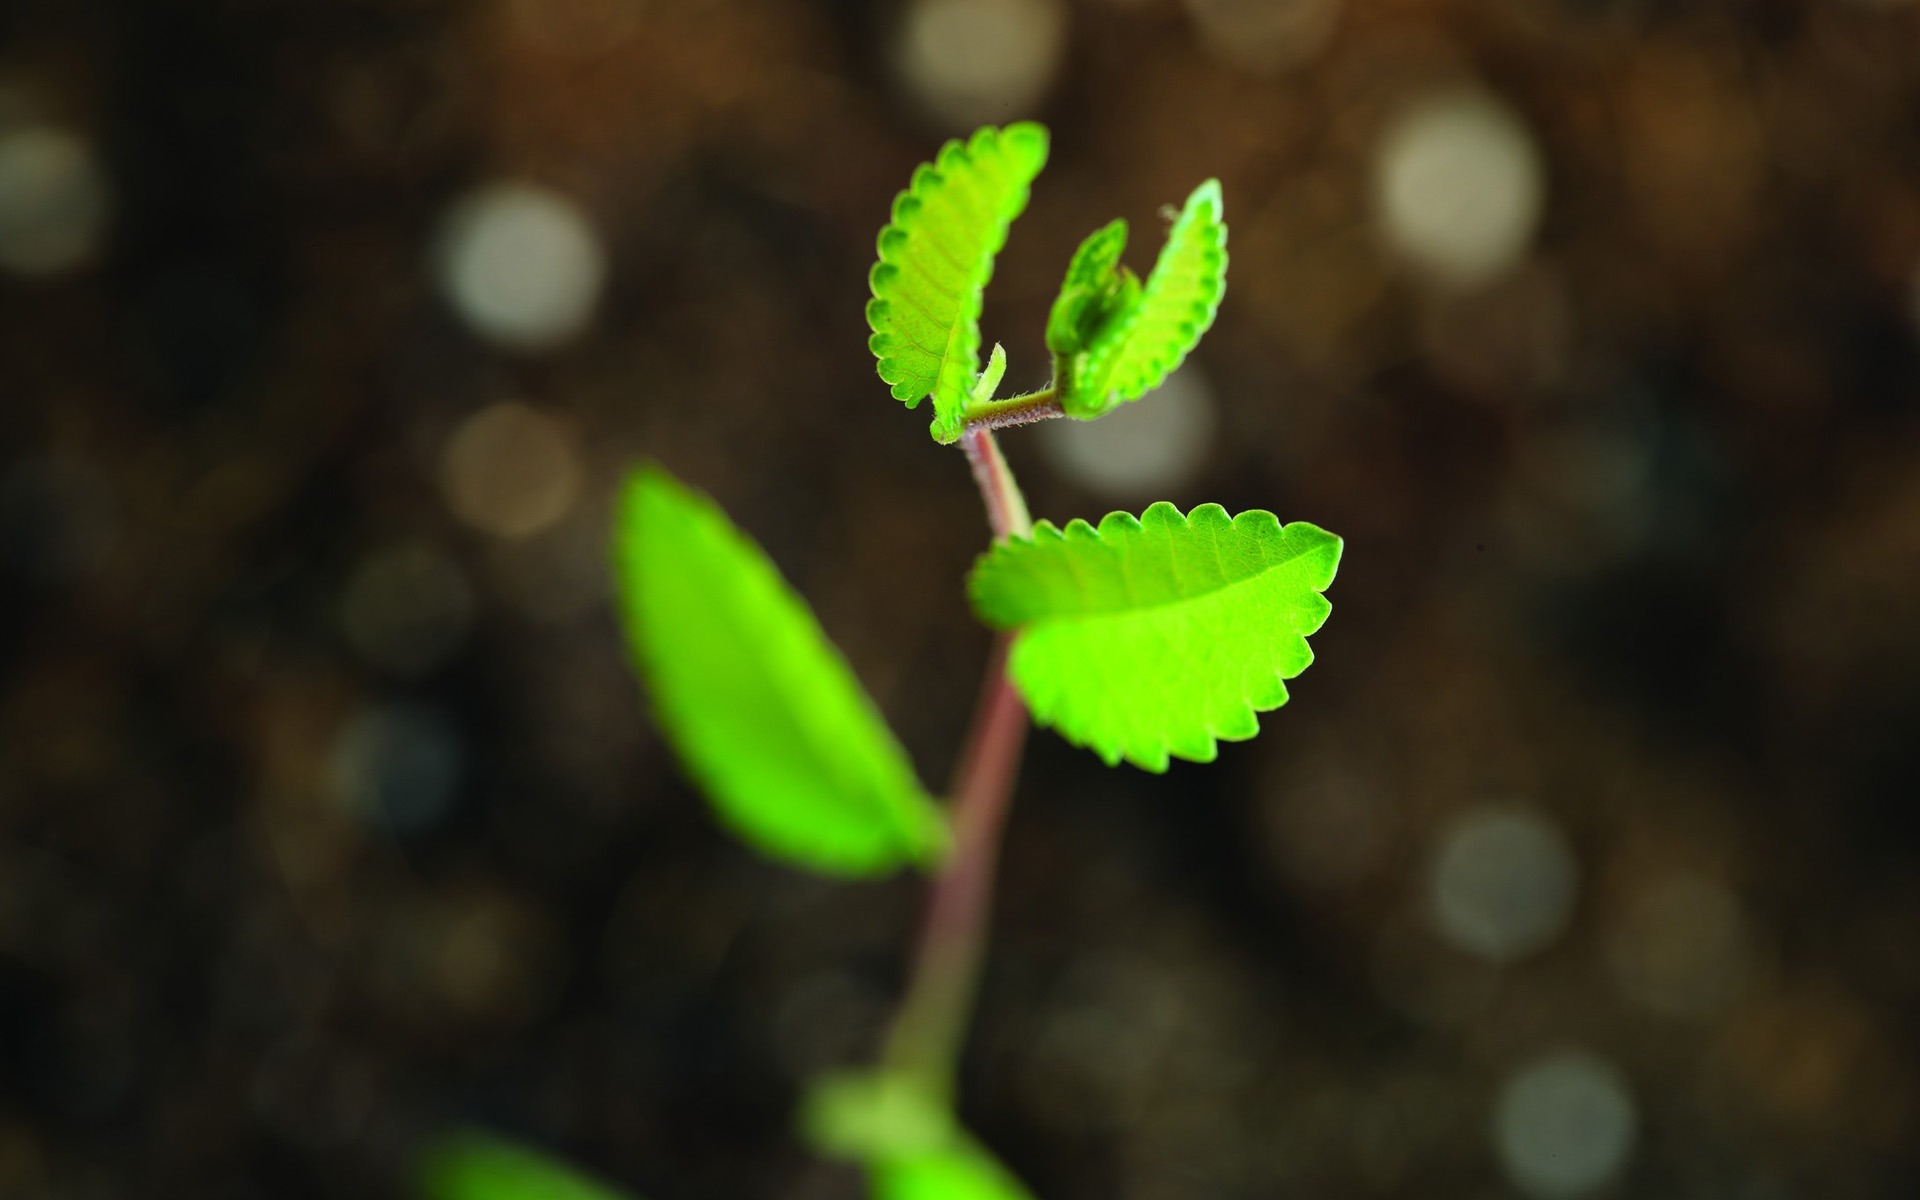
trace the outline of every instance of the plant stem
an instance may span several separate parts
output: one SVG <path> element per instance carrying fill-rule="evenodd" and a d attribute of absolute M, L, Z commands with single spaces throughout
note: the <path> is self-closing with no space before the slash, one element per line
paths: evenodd
<path fill-rule="evenodd" d="M 960 443 L 968 458 L 974 478 L 982 496 L 995 541 L 1012 536 L 1031 536 L 1032 523 L 1025 501 L 989 427 L 970 424 L 962 434 Z"/>
<path fill-rule="evenodd" d="M 963 408 L 962 419 L 966 427 L 987 430 L 1030 423 L 1065 415 L 1054 388 L 1049 387 L 1036 392 L 999 400 L 969 400 Z"/>
<path fill-rule="evenodd" d="M 991 652 L 967 744 L 955 779 L 951 809 L 954 834 L 953 851 L 933 885 L 907 996 L 891 1029 L 884 1057 L 885 1069 L 916 1081 L 942 1102 L 951 1104 L 957 1067 L 983 958 L 998 846 L 1029 722 L 1028 713 L 1004 672 L 1010 639 L 1002 635 Z M 962 438 L 996 538 L 1032 532 L 1024 500 L 989 429 L 969 428 Z"/>
<path fill-rule="evenodd" d="M 964 758 L 959 770 L 951 810 L 955 836 L 954 849 L 941 874 L 934 880 L 907 996 L 891 1030 L 885 1054 L 885 1068 L 916 1080 L 944 1102 L 951 1102 L 957 1065 L 983 957 L 998 844 L 1028 723 L 1026 709 L 1004 675 L 1006 638 L 996 641 Z"/>

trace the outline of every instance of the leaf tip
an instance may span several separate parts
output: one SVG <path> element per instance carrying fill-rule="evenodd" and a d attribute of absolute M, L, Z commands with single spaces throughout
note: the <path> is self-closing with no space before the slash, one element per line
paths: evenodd
<path fill-rule="evenodd" d="M 1045 125 L 1032 121 L 1019 121 L 1011 123 L 1000 130 L 1000 137 L 1021 151 L 1033 161 L 1036 168 L 1044 163 L 1050 152 L 1050 132 Z"/>
<path fill-rule="evenodd" d="M 1218 220 L 1223 216 L 1224 204 L 1222 188 L 1218 178 L 1209 178 L 1203 182 L 1191 193 L 1186 206 L 1192 208 L 1205 207 L 1213 219 Z"/>
<path fill-rule="evenodd" d="M 693 500 L 696 493 L 655 460 L 647 459 L 629 470 L 621 485 L 616 502 L 616 513 L 623 526 L 630 526 L 643 520 L 646 513 L 677 502 L 683 503 Z"/>

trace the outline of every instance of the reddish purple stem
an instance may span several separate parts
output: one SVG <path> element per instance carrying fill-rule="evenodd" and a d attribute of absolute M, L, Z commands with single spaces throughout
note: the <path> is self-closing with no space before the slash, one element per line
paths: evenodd
<path fill-rule="evenodd" d="M 951 809 L 955 845 L 942 873 L 934 880 L 908 994 L 892 1031 L 887 1053 L 888 1066 L 919 1078 L 944 1096 L 950 1093 L 984 954 L 998 846 L 1028 725 L 1028 713 L 1004 673 L 1007 638 L 996 640 L 965 754 L 957 772 Z"/>
<path fill-rule="evenodd" d="M 1027 710 L 1005 674 L 1010 637 L 1002 635 L 993 646 L 963 757 L 954 782 L 950 809 L 954 842 L 944 869 L 933 883 L 908 993 L 892 1029 L 886 1052 L 886 1067 L 919 1080 L 942 1097 L 949 1098 L 983 959 L 1000 835 L 1009 805 L 1029 722 Z M 996 539 L 1032 532 L 1028 511 L 989 429 L 971 426 L 961 437 Z"/>

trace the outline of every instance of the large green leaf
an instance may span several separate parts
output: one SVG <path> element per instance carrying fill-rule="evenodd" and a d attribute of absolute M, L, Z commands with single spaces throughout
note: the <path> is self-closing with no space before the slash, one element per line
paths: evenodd
<path fill-rule="evenodd" d="M 1069 271 L 1049 324 L 1049 345 L 1055 354 L 1056 387 L 1066 414 L 1090 420 L 1157 387 L 1186 357 L 1213 322 L 1225 290 L 1226 235 L 1219 181 L 1207 180 L 1188 197 L 1143 288 L 1117 262 L 1126 231 L 1121 225 L 1117 245 L 1111 245 L 1113 225 L 1087 239 Z M 1054 336 L 1075 316 L 1079 322 L 1078 339 Z M 1104 279 L 1094 269 L 1105 262 Z"/>
<path fill-rule="evenodd" d="M 1122 511 L 1105 516 L 1097 529 L 1077 518 L 1062 530 L 1043 520 L 1029 538 L 1003 540 L 979 560 L 968 582 L 975 610 L 991 626 L 1020 630 L 1009 661 L 1010 676 L 1036 718 L 1113 765 L 1124 759 L 1153 772 L 1165 770 L 1170 755 L 1205 763 L 1217 755 L 1216 739 L 1243 740 L 1258 732 L 1257 712 L 1277 708 L 1289 698 L 1285 684 L 1313 661 L 1305 637 L 1319 629 L 1331 608 L 1321 593 L 1335 576 L 1342 539 L 1304 521 L 1283 526 L 1272 513 L 1252 509 L 1231 519 L 1218 504 L 1201 505 L 1189 517 L 1162 501 L 1136 519 Z"/>
<path fill-rule="evenodd" d="M 1046 161 L 1050 139 L 1044 126 L 1019 122 L 1002 129 L 983 127 L 965 141 L 948 141 L 932 163 L 921 165 L 893 204 L 891 221 L 878 236 L 878 261 L 871 271 L 867 315 L 878 374 L 910 409 L 931 394 L 934 414 L 930 432 L 942 443 L 956 441 L 962 430 L 962 410 L 979 376 L 980 318 L 984 291 L 1011 224 L 1027 204 L 1030 185 Z"/>
<path fill-rule="evenodd" d="M 462 1133 L 445 1138 L 431 1148 L 424 1157 L 419 1170 L 419 1191 L 428 1200 L 628 1200 L 625 1194 L 551 1158 L 517 1144 L 480 1133 Z"/>
<path fill-rule="evenodd" d="M 615 557 L 625 627 L 664 732 L 725 823 L 764 853 L 830 874 L 865 875 L 935 859 L 945 844 L 944 819 L 917 780 L 910 762 L 845 662 L 763 552 L 712 503 L 657 468 L 646 467 L 631 475 L 618 504 Z"/>

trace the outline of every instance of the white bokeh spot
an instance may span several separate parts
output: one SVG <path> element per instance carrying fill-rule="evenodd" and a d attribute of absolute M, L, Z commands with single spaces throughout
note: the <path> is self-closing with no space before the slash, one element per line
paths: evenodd
<path fill-rule="evenodd" d="M 550 348 L 581 332 L 593 314 L 606 274 L 605 254 L 599 236 L 579 206 L 569 197 L 547 188 L 520 182 L 496 182 L 484 186 L 461 200 L 447 215 L 441 233 L 437 266 L 440 286 L 455 311 L 478 335 L 507 348 L 527 350 Z"/>

